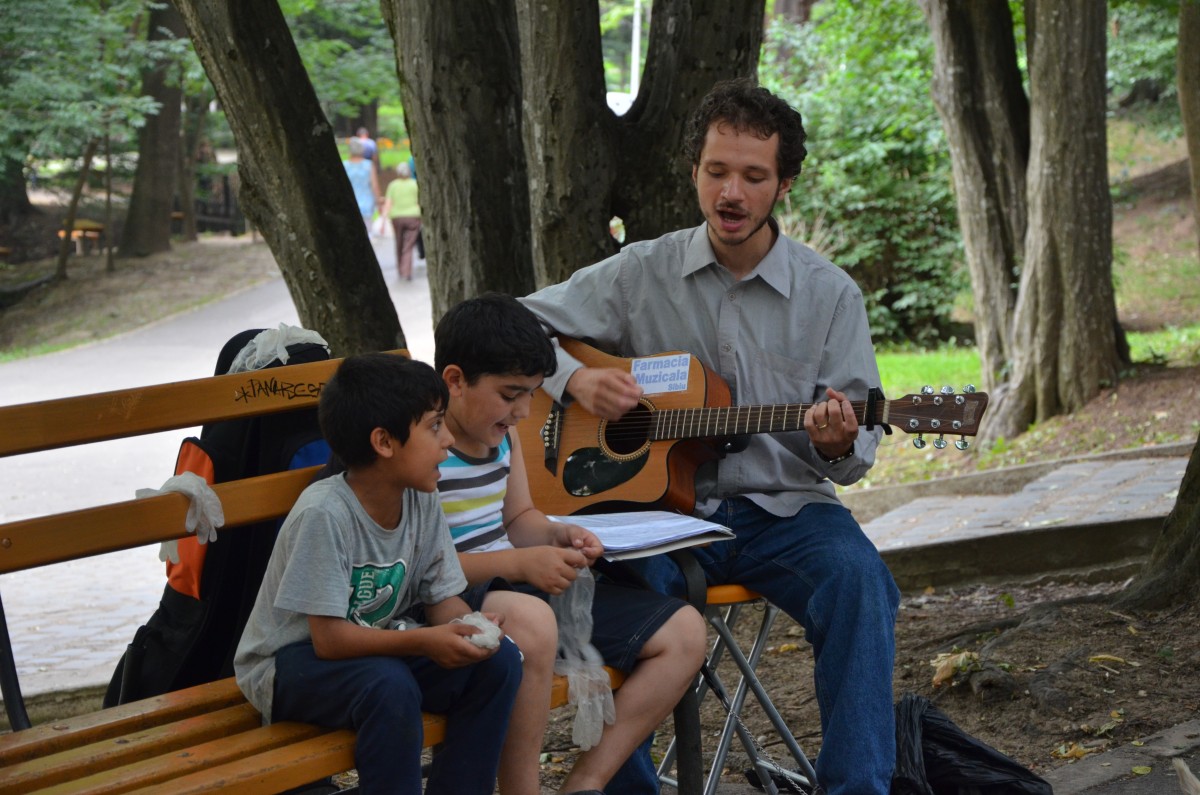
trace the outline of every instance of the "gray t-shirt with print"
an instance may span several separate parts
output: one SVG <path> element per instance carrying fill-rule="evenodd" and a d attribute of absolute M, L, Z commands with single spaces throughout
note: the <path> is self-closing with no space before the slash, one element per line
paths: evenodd
<path fill-rule="evenodd" d="M 398 528 L 384 529 L 369 516 L 342 475 L 315 482 L 302 493 L 280 530 L 252 611 L 236 651 L 234 666 L 239 688 L 269 723 L 271 714 L 276 652 L 284 646 L 310 639 L 308 615 L 343 617 L 358 624 L 385 629 L 394 621 L 407 615 L 415 603 L 434 604 L 461 593 L 467 585 L 437 496 L 408 489 L 403 495 L 403 515 Z"/>

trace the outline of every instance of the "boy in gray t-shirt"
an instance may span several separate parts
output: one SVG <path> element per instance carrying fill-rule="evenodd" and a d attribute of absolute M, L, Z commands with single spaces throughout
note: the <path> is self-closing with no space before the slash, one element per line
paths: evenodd
<path fill-rule="evenodd" d="M 492 793 L 511 708 L 522 677 L 519 650 L 506 639 L 495 649 L 477 645 L 468 638 L 480 630 L 456 620 L 473 609 L 458 596 L 466 585 L 437 496 L 438 466 L 454 439 L 442 423 L 448 394 L 441 378 L 427 365 L 390 354 L 366 354 L 347 358 L 322 390 L 318 409 L 322 430 L 333 452 L 347 467 L 343 474 L 314 483 L 301 495 L 282 527 L 234 661 L 238 685 L 268 722 L 294 720 L 357 731 L 355 759 L 363 792 L 421 794 L 422 710 L 447 715 L 446 739 L 433 762 L 426 793 Z M 420 604 L 428 625 L 419 626 L 408 616 Z"/>

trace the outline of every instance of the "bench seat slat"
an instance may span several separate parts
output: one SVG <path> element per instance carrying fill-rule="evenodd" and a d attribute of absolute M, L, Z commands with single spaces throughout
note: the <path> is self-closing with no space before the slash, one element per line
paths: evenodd
<path fill-rule="evenodd" d="M 100 770 L 107 770 L 143 761 L 222 738 L 227 738 L 262 726 L 261 717 L 251 704 L 246 703 L 207 714 L 188 717 L 174 722 L 126 734 L 118 738 L 107 738 L 7 767 L 0 776 L 3 788 L 15 787 L 15 791 L 30 791 L 35 783 L 41 787 L 78 781 Z M 88 791 L 114 791 L 110 789 L 94 790 L 89 787 Z"/>
<path fill-rule="evenodd" d="M 141 795 L 186 795 L 224 790 L 246 795 L 268 795 L 315 781 L 325 777 L 353 768 L 354 733 L 346 729 L 326 733 L 263 753 L 245 757 L 225 764 L 194 772 L 163 783 L 129 791 Z"/>
<path fill-rule="evenodd" d="M 292 722 L 266 726 L 259 725 L 232 733 L 227 736 L 121 766 L 101 768 L 99 772 L 50 787 L 33 791 L 46 795 L 114 795 L 148 787 L 168 785 L 182 777 L 203 776 L 206 771 L 249 758 L 267 759 L 273 754 L 284 753 L 288 747 L 335 732 L 317 726 Z M 330 769 L 324 775 L 332 775 L 353 767 L 352 754 L 339 759 L 329 758 Z M 352 732 L 344 732 L 352 739 Z"/>
<path fill-rule="evenodd" d="M 0 737 L 0 777 L 9 766 L 22 761 L 60 752 L 69 748 L 113 738 L 195 716 L 243 704 L 246 700 L 231 677 L 214 682 L 176 691 L 87 714 L 55 721 Z"/>

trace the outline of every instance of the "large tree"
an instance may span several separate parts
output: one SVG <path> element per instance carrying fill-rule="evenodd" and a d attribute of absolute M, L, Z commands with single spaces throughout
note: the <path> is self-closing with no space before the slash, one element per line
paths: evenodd
<path fill-rule="evenodd" d="M 985 421 L 984 438 L 1018 435 L 1032 422 L 1080 408 L 1104 386 L 1115 383 L 1127 350 L 1117 319 L 1112 277 L 1111 204 L 1107 183 L 1105 119 L 1106 4 L 1101 0 L 1027 3 L 1025 14 L 1030 94 L 1028 112 L 1022 98 L 1011 30 L 1002 31 L 1008 15 L 1006 4 L 960 4 L 947 0 L 922 0 L 938 48 L 934 94 L 951 140 L 956 186 L 974 288 L 985 383 L 995 392 L 994 406 Z"/>
<path fill-rule="evenodd" d="M 337 151 L 332 132 L 309 81 L 282 13 L 276 3 L 211 3 L 200 0 L 178 0 L 195 49 L 226 113 L 238 146 L 240 184 L 239 205 L 264 237 L 280 266 L 303 324 L 323 334 L 339 355 L 404 346 L 403 334 Z"/>
<path fill-rule="evenodd" d="M 1200 233 L 1200 0 L 1185 0 L 1180 4 L 1177 50 L 1177 75 L 1178 95 L 1186 137 L 1190 166 L 1190 177 L 1193 201 L 1193 216 L 1198 233 Z"/>
<path fill-rule="evenodd" d="M 1179 490 L 1176 505 L 1167 519 L 1149 560 L 1137 579 L 1120 597 L 1121 605 L 1131 607 L 1155 607 L 1192 600 L 1200 596 L 1200 440 L 1197 441 Z M 1200 229 L 1200 0 L 1185 0 L 1180 4 L 1177 52 L 1177 84 L 1189 155 L 1194 218 Z"/>
<path fill-rule="evenodd" d="M 175 60 L 160 59 L 142 72 L 142 92 L 158 102 L 158 111 L 147 118 L 138 135 L 138 157 L 131 196 L 119 244 L 121 257 L 140 257 L 170 249 L 171 216 L 176 191 L 180 142 L 182 91 L 178 64 Z M 147 36 L 151 41 L 183 39 L 187 34 L 182 18 L 169 2 L 150 8 Z"/>
<path fill-rule="evenodd" d="M 976 345 L 980 353 L 983 385 L 988 392 L 996 387 L 1011 356 L 1010 334 L 1026 228 L 1026 173 L 1029 157 L 1029 105 L 1018 64 L 1012 17 L 1008 3 L 958 3 L 951 0 L 922 0 L 935 44 L 935 66 L 932 91 L 949 142 L 959 219 L 974 296 Z"/>
<path fill-rule="evenodd" d="M 763 0 L 660 0 L 654 4 L 645 71 L 635 103 L 626 115 L 618 117 L 606 106 L 597 4 L 515 3 L 511 0 L 434 6 L 414 0 L 383 0 L 384 16 L 395 38 L 406 118 L 419 171 L 435 315 L 462 298 L 488 288 L 516 294 L 556 281 L 616 250 L 608 228 L 613 215 L 623 219 L 628 240 L 644 239 L 699 221 L 686 165 L 678 155 L 684 120 L 697 101 L 718 79 L 755 74 L 763 29 Z"/>

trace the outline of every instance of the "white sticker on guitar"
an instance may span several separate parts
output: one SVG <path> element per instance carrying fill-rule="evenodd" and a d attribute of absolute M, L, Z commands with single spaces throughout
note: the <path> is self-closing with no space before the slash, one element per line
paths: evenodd
<path fill-rule="evenodd" d="M 646 394 L 687 391 L 688 387 L 688 380 L 691 355 L 686 353 L 656 356 L 631 359 L 631 373 Z"/>

